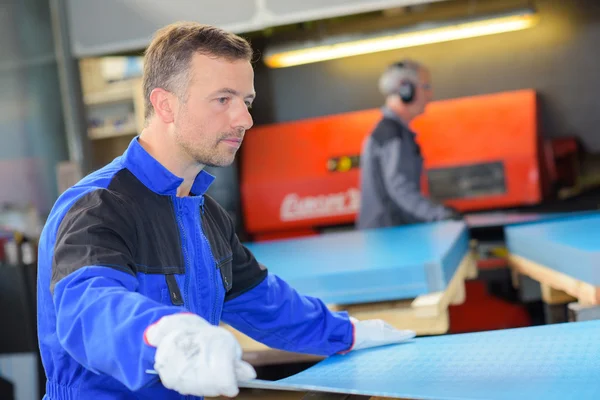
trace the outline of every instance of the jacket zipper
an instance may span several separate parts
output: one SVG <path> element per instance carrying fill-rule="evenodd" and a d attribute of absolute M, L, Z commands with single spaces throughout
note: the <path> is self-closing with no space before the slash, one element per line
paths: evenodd
<path fill-rule="evenodd" d="M 179 221 L 181 226 L 184 243 L 184 256 L 185 260 L 184 297 L 184 307 L 191 311 L 190 306 L 188 301 L 189 285 L 190 276 L 191 270 L 191 266 L 189 266 L 188 258 L 188 254 L 186 250 L 187 246 L 186 234 L 185 227 L 183 223 L 183 213 L 181 210 L 182 206 L 180 201 L 179 203 L 179 211 L 180 209 L 179 217 Z M 193 396 L 185 396 L 185 400 L 192 400 Z"/>
<path fill-rule="evenodd" d="M 188 294 L 190 269 L 189 268 L 187 248 L 187 242 L 185 228 L 182 221 L 182 216 L 181 203 L 175 199 L 174 200 L 177 204 L 177 217 L 180 228 L 182 232 L 182 247 L 184 255 L 184 276 L 185 281 L 183 291 L 184 302 L 184 306 L 189 310 Z"/>
<path fill-rule="evenodd" d="M 209 267 L 214 287 L 215 293 L 213 300 L 213 304 L 211 318 L 211 324 L 216 325 L 218 321 L 216 321 L 217 302 L 218 284 L 216 277 L 216 272 L 213 268 Z M 208 249 L 212 260 L 214 265 L 216 266 L 216 262 L 209 243 L 203 231 L 202 216 L 204 213 L 204 206 L 203 201 L 200 205 L 200 220 L 201 234 L 202 238 Z"/>
<path fill-rule="evenodd" d="M 179 306 L 184 305 L 183 297 L 182 296 L 174 274 L 166 274 L 166 280 L 167 286 L 169 291 L 172 304 Z"/>

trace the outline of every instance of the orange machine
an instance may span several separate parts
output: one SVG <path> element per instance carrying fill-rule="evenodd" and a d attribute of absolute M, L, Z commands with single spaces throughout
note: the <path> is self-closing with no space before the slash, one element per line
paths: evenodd
<path fill-rule="evenodd" d="M 257 126 L 247 133 L 241 156 L 241 196 L 246 229 L 256 241 L 270 239 L 315 234 L 323 228 L 354 223 L 360 200 L 359 183 L 359 157 L 363 141 L 381 117 L 379 108 L 285 123 Z M 535 90 L 516 91 L 432 102 L 426 113 L 413 122 L 412 128 L 417 132 L 425 162 L 423 192 L 462 211 L 481 210 L 539 204 L 552 185 L 545 158 L 545 146 L 540 139 L 537 123 L 538 107 Z"/>

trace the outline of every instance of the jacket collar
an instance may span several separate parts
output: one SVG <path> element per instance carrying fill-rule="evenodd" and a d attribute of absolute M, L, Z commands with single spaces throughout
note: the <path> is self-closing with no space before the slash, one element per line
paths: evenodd
<path fill-rule="evenodd" d="M 393 120 L 398 123 L 402 125 L 404 128 L 409 129 L 408 125 L 394 112 L 384 105 L 381 110 L 384 117 Z"/>
<path fill-rule="evenodd" d="M 387 107 L 383 106 L 381 110 L 383 117 L 392 120 L 398 124 L 405 130 L 411 133 L 413 135 L 411 136 L 416 136 L 415 134 L 407 123 L 401 119 L 398 115 Z"/>
<path fill-rule="evenodd" d="M 178 187 L 183 183 L 183 179 L 173 174 L 161 164 L 144 149 L 138 141 L 139 137 L 137 135 L 130 143 L 122 157 L 123 164 L 130 172 L 148 188 L 158 194 L 165 195 L 176 195 Z M 203 170 L 197 176 L 192 186 L 191 191 L 195 197 L 204 195 L 214 180 L 214 176 Z"/>

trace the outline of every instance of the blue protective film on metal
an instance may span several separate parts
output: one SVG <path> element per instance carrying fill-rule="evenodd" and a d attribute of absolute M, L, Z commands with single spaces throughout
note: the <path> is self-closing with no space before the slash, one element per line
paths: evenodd
<path fill-rule="evenodd" d="M 333 356 L 302 372 L 288 378 L 273 382 L 253 381 L 242 386 L 279 390 L 316 391 L 365 395 L 409 399 L 463 400 L 574 399 L 600 399 L 600 321 L 587 321 L 483 332 L 419 338 L 407 343 L 357 351 L 344 355 Z"/>
<path fill-rule="evenodd" d="M 600 214 L 585 215 L 506 228 L 505 232 L 507 247 L 510 253 L 520 256 L 548 268 L 552 269 L 596 286 L 600 286 Z"/>
<path fill-rule="evenodd" d="M 465 223 L 453 221 L 445 221 L 436 223 L 420 224 L 398 227 L 324 234 L 312 237 L 245 244 L 258 261 L 266 266 L 271 273 L 278 275 L 303 294 L 318 297 L 328 304 L 348 304 L 413 298 L 426 293 L 444 290 L 469 248 L 469 235 Z"/>

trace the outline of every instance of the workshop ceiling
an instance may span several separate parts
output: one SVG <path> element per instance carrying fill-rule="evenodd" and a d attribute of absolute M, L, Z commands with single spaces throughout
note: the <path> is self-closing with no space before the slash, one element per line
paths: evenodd
<path fill-rule="evenodd" d="M 407 7 L 423 6 L 427 3 L 443 2 L 448 0 L 253 0 L 148 0 L 141 2 L 134 0 L 66 0 L 72 51 L 77 58 L 139 51 L 147 46 L 154 31 L 167 24 L 182 20 L 191 20 L 219 26 L 237 33 L 262 33 L 276 27 L 321 20 L 366 14 L 384 10 L 400 12 Z"/>

